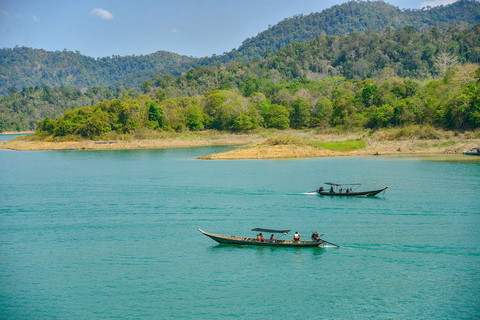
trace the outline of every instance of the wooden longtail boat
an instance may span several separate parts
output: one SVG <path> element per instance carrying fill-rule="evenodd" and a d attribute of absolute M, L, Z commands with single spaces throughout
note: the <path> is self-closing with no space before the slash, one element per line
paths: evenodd
<path fill-rule="evenodd" d="M 286 247 L 317 247 L 326 243 L 339 247 L 339 246 L 321 239 L 317 232 L 312 233 L 312 241 L 300 241 L 288 240 L 274 239 L 276 240 L 265 239 L 261 241 L 254 238 L 247 237 L 231 236 L 209 233 L 202 230 L 198 229 L 201 233 L 222 244 L 245 245 L 263 246 Z M 279 230 L 257 228 L 251 230 L 256 231 L 270 233 L 280 233 L 285 235 L 291 230 Z"/>
<path fill-rule="evenodd" d="M 470 150 L 466 151 L 463 152 L 464 155 L 471 155 L 480 156 L 480 147 L 476 147 L 478 148 L 471 148 Z"/>
<path fill-rule="evenodd" d="M 330 190 L 326 190 L 322 187 L 315 191 L 316 192 L 321 195 L 328 196 L 374 196 L 378 194 L 383 191 L 384 192 L 388 187 L 381 189 L 366 191 L 357 191 L 357 190 L 361 184 L 338 184 L 327 182 L 325 184 L 330 186 Z"/>

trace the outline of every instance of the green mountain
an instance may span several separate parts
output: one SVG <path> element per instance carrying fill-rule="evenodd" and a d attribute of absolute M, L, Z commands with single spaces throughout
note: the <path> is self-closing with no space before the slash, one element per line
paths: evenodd
<path fill-rule="evenodd" d="M 253 57 L 261 58 L 266 51 L 276 51 L 292 42 L 304 42 L 324 33 L 328 35 L 336 35 L 371 30 L 375 32 L 380 32 L 386 27 L 391 27 L 395 29 L 400 29 L 406 26 L 413 26 L 418 32 L 434 28 L 446 30 L 450 27 L 464 29 L 480 23 L 480 3 L 473 0 L 460 0 L 450 5 L 418 10 L 407 9 L 403 10 L 381 1 L 352 1 L 326 9 L 321 12 L 307 15 L 298 15 L 284 20 L 257 35 L 244 41 L 238 50 L 225 54 L 226 60 L 245 61 L 249 60 Z"/>
<path fill-rule="evenodd" d="M 162 51 L 147 55 L 133 56 L 115 56 L 96 59 L 66 50 L 53 52 L 25 47 L 18 47 L 11 49 L 0 49 L 0 92 L 5 93 L 13 87 L 19 90 L 23 87 L 48 86 L 65 86 L 70 87 L 75 86 L 82 89 L 86 89 L 93 86 L 115 87 L 125 84 L 129 86 L 138 87 L 141 82 L 158 74 L 168 73 L 176 75 L 202 63 L 199 59 L 183 56 L 168 52 Z"/>
<path fill-rule="evenodd" d="M 472 0 L 460 0 L 450 5 L 421 10 L 402 10 L 381 1 L 352 1 L 309 15 L 299 15 L 284 20 L 253 37 L 244 41 L 238 49 L 222 55 L 199 59 L 162 51 L 147 55 L 133 56 L 115 56 L 96 59 L 66 50 L 51 52 L 43 50 L 21 47 L 0 49 L 0 94 L 6 94 L 25 87 L 45 86 L 75 86 L 83 90 L 93 86 L 100 86 L 112 88 L 120 86 L 139 88 L 142 83 L 156 75 L 169 74 L 178 75 L 187 71 L 196 66 L 213 65 L 219 63 L 244 62 L 263 57 L 293 42 L 304 42 L 312 39 L 321 34 L 331 35 L 370 30 L 380 32 L 386 27 L 400 29 L 408 25 L 420 31 L 436 28 L 446 31 L 449 27 L 470 28 L 475 24 L 480 23 L 480 3 Z"/>
<path fill-rule="evenodd" d="M 262 60 L 258 59 L 247 63 L 235 63 L 224 65 L 197 67 L 179 76 L 157 76 L 141 85 L 144 92 L 151 94 L 160 92 L 172 97 L 196 96 L 217 88 L 225 89 L 238 88 L 243 91 L 255 81 L 254 92 L 259 88 L 266 91 L 271 82 L 317 81 L 329 77 L 341 77 L 352 80 L 375 79 L 400 76 L 404 78 L 427 79 L 443 77 L 448 69 L 458 64 L 476 63 L 480 62 L 480 24 L 469 30 L 461 30 L 453 28 L 443 31 L 436 29 L 419 32 L 410 26 L 397 30 L 386 28 L 380 34 L 369 30 L 362 33 L 354 32 L 341 35 L 319 35 L 314 39 L 304 43 L 292 43 L 274 53 L 267 55 Z"/>
<path fill-rule="evenodd" d="M 473 129 L 480 126 L 479 82 L 480 38 L 480 24 L 469 30 L 450 29 L 443 31 L 436 29 L 419 32 L 410 26 L 399 30 L 386 29 L 379 33 L 368 31 L 362 33 L 354 32 L 343 35 L 321 35 L 305 43 L 292 43 L 261 60 L 197 67 L 179 76 L 167 75 L 154 77 L 141 85 L 144 95 L 134 88 L 127 90 L 119 87 L 116 91 L 94 86 L 84 93 L 76 88 L 39 86 L 27 88 L 0 99 L 0 131 L 18 131 L 36 128 L 36 121 L 50 117 L 41 124 L 42 131 L 59 136 L 74 134 L 86 137 L 96 137 L 104 133 L 131 133 L 138 129 L 179 130 L 198 130 L 204 128 L 221 130 L 246 131 L 262 126 L 269 128 L 294 128 L 335 126 L 369 128 L 416 124 L 426 124 L 456 130 Z M 65 118 L 52 121 L 64 113 Z"/>

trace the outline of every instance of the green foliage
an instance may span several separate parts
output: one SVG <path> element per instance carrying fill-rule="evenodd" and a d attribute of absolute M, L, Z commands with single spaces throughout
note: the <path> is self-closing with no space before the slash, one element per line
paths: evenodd
<path fill-rule="evenodd" d="M 148 113 L 149 127 L 151 129 L 163 128 L 164 124 L 164 114 L 163 109 L 154 102 L 150 102 L 149 104 L 150 104 Z"/>
<path fill-rule="evenodd" d="M 320 149 L 326 149 L 334 151 L 351 151 L 359 149 L 365 148 L 366 145 L 364 140 L 360 139 L 356 139 L 358 140 L 350 140 L 335 142 L 310 141 L 309 144 L 310 145 Z"/>
<path fill-rule="evenodd" d="M 203 95 L 192 97 L 171 98 L 160 101 L 149 96 L 143 95 L 133 99 L 126 96 L 122 99 L 108 100 L 88 106 L 65 111 L 64 116 L 53 120 L 48 117 L 39 123 L 37 133 L 58 136 L 70 136 L 75 135 L 86 138 L 95 139 L 111 132 L 118 134 L 136 133 L 146 129 L 183 131 L 187 130 L 196 131 L 206 129 L 237 132 L 247 132 L 260 127 L 279 129 L 312 127 L 317 128 L 337 127 L 344 129 L 386 128 L 420 126 L 428 129 L 399 131 L 400 137 L 416 135 L 427 138 L 435 138 L 434 128 L 457 130 L 473 130 L 480 127 L 480 82 L 477 78 L 478 66 L 472 65 L 464 65 L 451 70 L 450 80 L 447 84 L 442 79 L 425 82 L 418 82 L 408 79 L 394 78 L 383 81 L 381 85 L 374 79 L 368 79 L 364 81 L 346 81 L 336 78 L 328 78 L 318 81 L 298 81 L 290 84 L 286 83 L 276 84 L 279 90 L 267 91 L 272 95 L 270 100 L 265 92 L 246 97 L 238 89 L 224 90 L 213 90 Z M 311 146 L 334 150 L 335 146 L 315 144 Z M 271 143 L 301 143 L 289 141 L 271 141 Z M 355 148 L 362 147 L 354 144 Z"/>
<path fill-rule="evenodd" d="M 259 87 L 259 82 L 257 79 L 250 77 L 240 84 L 239 88 L 243 94 L 243 95 L 247 97 L 251 97 L 254 93 L 258 91 Z"/>
<path fill-rule="evenodd" d="M 350 1 L 337 5 L 318 13 L 312 13 L 308 15 L 295 15 L 294 17 L 285 19 L 252 38 L 246 39 L 238 49 L 226 54 L 223 61 L 248 61 L 253 57 L 267 59 L 275 52 L 293 42 L 306 42 L 318 36 L 327 35 L 339 35 L 354 32 L 363 32 L 370 30 L 381 33 L 387 27 L 398 30 L 408 26 L 412 26 L 410 32 L 402 35 L 402 44 L 407 44 L 411 37 L 411 31 L 429 29 L 447 30 L 452 26 L 463 26 L 467 28 L 477 24 L 480 11 L 480 5 L 477 1 L 461 0 L 450 5 L 431 8 L 427 10 L 401 10 L 382 1 Z M 373 64 L 373 59 L 363 61 L 351 61 L 352 67 L 358 68 L 358 72 L 364 70 Z M 437 48 L 428 47 L 421 51 L 425 58 L 431 58 Z M 382 68 L 379 64 L 384 63 L 384 59 L 378 57 L 376 68 Z M 392 46 L 391 51 L 404 50 L 400 47 Z M 415 58 L 411 61 L 411 67 L 415 67 Z M 335 44 L 332 43 L 332 51 L 336 50 Z M 354 46 L 359 43 L 353 43 Z"/>
<path fill-rule="evenodd" d="M 257 120 L 255 116 L 250 114 L 246 112 L 242 112 L 241 114 L 234 119 L 232 127 L 231 126 L 232 131 L 237 132 L 243 132 L 252 130 L 257 128 L 258 126 Z"/>
<path fill-rule="evenodd" d="M 5 48 L 0 50 L 0 74 L 4 75 L 0 80 L 0 93 L 11 93 L 18 88 L 40 85 L 54 87 L 60 86 L 86 88 L 96 86 L 112 87 L 126 85 L 140 89 L 140 85 L 146 80 L 159 73 L 169 73 L 177 75 L 201 63 L 200 59 L 178 55 L 173 53 L 162 51 L 147 55 L 135 56 L 114 56 L 94 59 L 94 58 L 82 55 L 78 52 L 66 51 L 68 50 L 51 52 L 41 49 L 35 49 L 18 46 L 12 49 Z M 144 84 L 142 90 L 148 90 L 148 85 Z"/>
<path fill-rule="evenodd" d="M 264 122 L 264 125 L 266 128 L 285 129 L 289 128 L 290 124 L 290 114 L 286 107 L 282 105 L 276 104 L 268 104 L 266 107 L 260 110 L 260 114 L 263 118 Z"/>
<path fill-rule="evenodd" d="M 378 86 L 374 83 L 372 84 L 365 84 L 365 85 L 362 90 L 361 97 L 362 102 L 363 102 L 366 107 L 369 107 L 373 105 L 377 105 L 378 102 L 380 97 L 378 93 Z"/>
<path fill-rule="evenodd" d="M 309 122 L 310 112 L 310 104 L 307 102 L 301 100 L 301 99 L 297 99 L 291 102 L 291 108 L 290 121 L 292 128 L 306 128 Z"/>
<path fill-rule="evenodd" d="M 192 104 L 188 105 L 186 109 L 186 116 L 188 130 L 189 129 L 193 131 L 196 131 L 204 129 L 206 116 L 202 108 L 199 104 L 197 100 L 194 100 Z"/>
<path fill-rule="evenodd" d="M 269 138 L 264 144 L 271 145 L 285 145 L 306 146 L 310 146 L 319 149 L 326 149 L 334 151 L 350 151 L 358 149 L 365 148 L 366 145 L 363 139 L 350 140 L 335 142 L 326 142 L 308 139 L 296 136 L 286 135 L 277 135 Z"/>

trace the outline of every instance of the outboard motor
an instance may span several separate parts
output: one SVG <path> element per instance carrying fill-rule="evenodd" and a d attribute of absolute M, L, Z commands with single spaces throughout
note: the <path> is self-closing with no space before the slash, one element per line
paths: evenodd
<path fill-rule="evenodd" d="M 320 237 L 317 232 L 313 232 L 311 238 L 314 242 L 318 242 L 320 241 Z"/>

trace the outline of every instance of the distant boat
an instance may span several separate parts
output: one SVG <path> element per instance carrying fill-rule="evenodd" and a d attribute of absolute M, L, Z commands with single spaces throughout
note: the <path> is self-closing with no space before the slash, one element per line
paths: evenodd
<path fill-rule="evenodd" d="M 289 240 L 273 239 L 275 240 L 267 239 L 261 240 L 254 237 L 247 237 L 231 236 L 209 233 L 202 230 L 198 229 L 201 233 L 222 244 L 243 245 L 263 246 L 284 247 L 317 247 L 326 243 L 339 247 L 339 246 L 321 239 L 317 232 L 313 232 L 311 237 L 312 241 Z M 275 234 L 273 233 L 285 235 L 291 230 L 278 230 L 257 228 L 251 230 L 255 231 L 268 233 Z"/>
<path fill-rule="evenodd" d="M 480 147 L 475 147 L 477 148 L 471 148 L 470 150 L 466 151 L 463 152 L 464 155 L 473 155 L 480 156 Z"/>
<path fill-rule="evenodd" d="M 322 187 L 315 191 L 321 195 L 328 196 L 374 196 L 378 194 L 383 191 L 384 192 L 388 187 L 381 189 L 365 191 L 356 191 L 362 184 L 355 183 L 351 184 L 337 184 L 329 182 L 324 183 L 330 187 L 327 191 Z"/>

